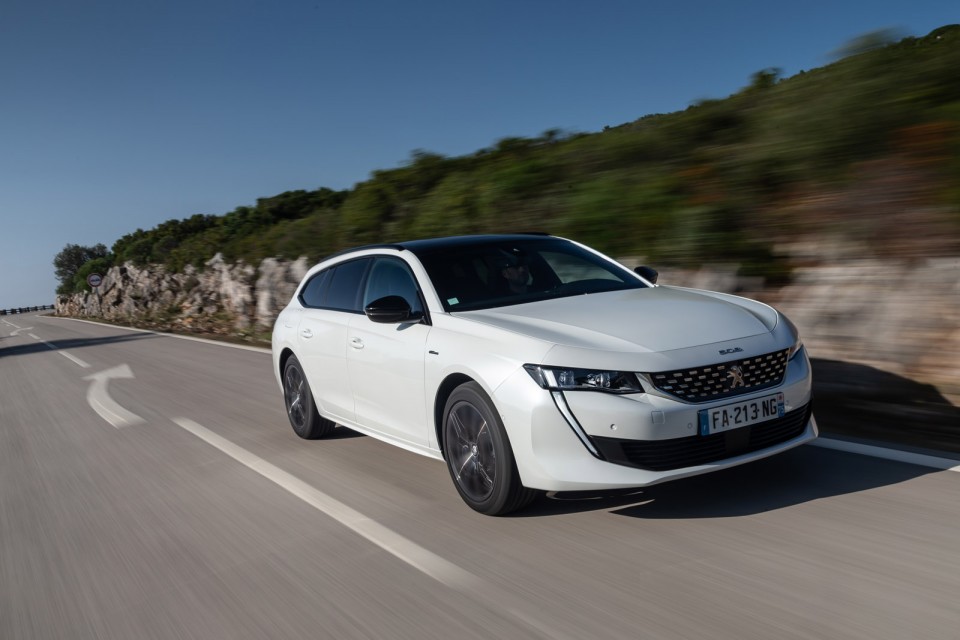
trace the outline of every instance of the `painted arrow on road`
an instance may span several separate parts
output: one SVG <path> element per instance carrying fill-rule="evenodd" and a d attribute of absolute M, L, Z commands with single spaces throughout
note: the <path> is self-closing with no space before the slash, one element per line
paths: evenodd
<path fill-rule="evenodd" d="M 89 376 L 82 379 L 92 381 L 87 394 L 87 400 L 93 410 L 105 420 L 117 429 L 145 422 L 142 418 L 122 407 L 108 395 L 108 384 L 110 379 L 134 379 L 133 373 L 128 364 L 124 364 Z"/>

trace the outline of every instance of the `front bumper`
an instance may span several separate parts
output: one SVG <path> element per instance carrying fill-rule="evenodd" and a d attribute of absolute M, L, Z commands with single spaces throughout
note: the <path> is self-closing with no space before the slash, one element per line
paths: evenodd
<path fill-rule="evenodd" d="M 782 383 L 774 388 L 712 402 L 693 404 L 655 393 L 616 395 L 597 392 L 565 392 L 559 400 L 535 384 L 523 369 L 496 390 L 494 397 L 510 439 L 523 485 L 549 491 L 573 491 L 639 487 L 727 468 L 780 453 L 815 439 L 819 433 L 811 409 L 811 381 L 809 360 L 804 349 L 789 363 Z M 698 435 L 698 411 L 766 395 L 783 392 L 785 415 L 778 419 L 708 436 Z"/>

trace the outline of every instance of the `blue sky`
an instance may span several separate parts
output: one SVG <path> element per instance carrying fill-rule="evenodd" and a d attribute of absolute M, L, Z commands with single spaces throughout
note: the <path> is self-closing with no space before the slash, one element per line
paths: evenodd
<path fill-rule="evenodd" d="M 590 133 L 649 114 L 680 110 L 700 99 L 725 97 L 746 85 L 754 71 L 778 66 L 788 75 L 830 63 L 834 51 L 855 37 L 880 29 L 894 29 L 903 35 L 919 35 L 960 20 L 959 0 L 793 2 L 570 0 L 360 0 L 333 2 L 325 0 L 2 0 L 0 14 L 0 307 L 53 303 L 56 284 L 51 260 L 67 243 L 108 245 L 129 232 L 198 213 L 220 214 L 291 189 L 350 188 L 375 170 L 398 167 L 418 148 L 447 155 L 469 154 L 508 136 L 535 136 L 550 128 Z"/>

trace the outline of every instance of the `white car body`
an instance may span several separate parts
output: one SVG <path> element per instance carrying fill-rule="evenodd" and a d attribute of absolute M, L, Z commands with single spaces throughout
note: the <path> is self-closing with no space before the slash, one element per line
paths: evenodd
<path fill-rule="evenodd" d="M 546 237 L 543 242 L 566 242 L 589 252 L 641 287 L 554 298 L 465 311 L 456 311 L 457 297 L 448 297 L 445 305 L 417 252 L 425 241 L 363 248 L 332 257 L 312 268 L 276 322 L 273 337 L 274 371 L 282 390 L 285 361 L 293 353 L 301 363 L 320 417 L 428 457 L 443 459 L 444 406 L 453 388 L 469 380 L 479 384 L 505 428 L 522 487 L 552 492 L 639 487 L 726 468 L 773 455 L 815 439 L 818 430 L 811 412 L 811 374 L 809 361 L 793 325 L 769 305 L 730 295 L 652 284 L 614 261 L 570 241 Z M 417 322 L 376 323 L 362 313 L 309 307 L 300 299 L 308 282 L 332 266 L 368 256 L 389 256 L 403 261 L 416 280 L 426 316 Z M 542 387 L 546 378 L 536 378 L 544 366 L 635 373 L 643 390 L 626 393 Z M 688 372 L 715 377 L 718 398 L 708 399 L 682 398 L 664 389 L 668 381 L 650 373 Z M 754 389 L 736 387 L 759 356 L 782 369 L 782 378 Z M 777 402 L 782 416 L 710 433 L 710 424 L 743 409 L 747 417 Z M 529 236 L 477 236 L 477 241 L 527 242 Z M 764 427 L 776 424 L 782 432 L 765 437 Z M 710 413 L 718 407 L 731 407 L 721 413 Z M 712 447 L 713 453 L 696 453 Z"/>

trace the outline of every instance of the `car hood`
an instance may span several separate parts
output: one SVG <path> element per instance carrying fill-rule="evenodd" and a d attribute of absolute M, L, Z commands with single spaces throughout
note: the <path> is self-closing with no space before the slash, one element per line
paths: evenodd
<path fill-rule="evenodd" d="M 770 307 L 750 300 L 718 293 L 664 286 L 582 295 L 485 310 L 457 313 L 460 317 L 563 346 L 629 352 L 660 352 L 739 339 L 769 333 L 777 324 L 777 313 Z"/>

